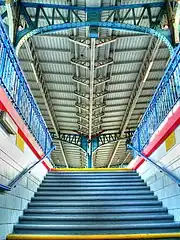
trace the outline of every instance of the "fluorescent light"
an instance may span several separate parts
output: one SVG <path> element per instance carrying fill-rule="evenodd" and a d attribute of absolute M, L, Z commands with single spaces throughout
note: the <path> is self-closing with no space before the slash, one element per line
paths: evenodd
<path fill-rule="evenodd" d="M 148 68 L 144 77 L 143 81 L 141 82 L 146 82 L 148 76 L 153 64 L 153 62 L 152 60 L 149 64 Z"/>

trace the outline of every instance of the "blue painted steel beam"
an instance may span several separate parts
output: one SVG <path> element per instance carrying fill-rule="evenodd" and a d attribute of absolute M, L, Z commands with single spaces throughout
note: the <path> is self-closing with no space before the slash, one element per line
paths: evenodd
<path fill-rule="evenodd" d="M 67 5 L 53 4 L 43 3 L 25 2 L 21 2 L 21 5 L 25 7 L 34 8 L 40 7 L 45 8 L 56 8 L 70 10 L 76 10 L 88 12 L 89 11 L 101 12 L 104 11 L 113 11 L 125 9 L 131 9 L 148 7 L 153 8 L 160 8 L 164 6 L 166 4 L 163 2 L 156 2 L 152 3 L 152 2 L 147 3 L 135 4 L 126 4 L 117 6 L 113 6 L 95 7 L 86 7 Z"/>
<path fill-rule="evenodd" d="M 26 29 L 26 34 L 22 35 L 18 41 L 17 48 L 17 52 L 23 43 L 25 41 L 30 37 L 34 35 L 42 34 L 64 30 L 73 29 L 71 28 L 91 27 L 98 27 L 107 28 L 119 31 L 126 31 L 139 33 L 143 33 L 152 35 L 156 37 L 165 43 L 170 52 L 171 57 L 172 56 L 174 52 L 174 50 L 169 40 L 162 33 L 150 28 L 146 27 L 138 26 L 130 24 L 123 24 L 115 22 L 73 22 L 71 23 L 57 24 L 38 28 L 33 30 L 29 29 L 29 30 L 28 34 Z"/>

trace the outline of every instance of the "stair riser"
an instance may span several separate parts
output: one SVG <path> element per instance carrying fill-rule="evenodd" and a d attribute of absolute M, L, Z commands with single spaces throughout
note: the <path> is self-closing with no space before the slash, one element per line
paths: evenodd
<path fill-rule="evenodd" d="M 124 172 L 119 171 L 117 172 L 73 172 L 75 173 L 68 172 L 70 173 L 66 172 L 50 172 L 45 176 L 70 176 L 75 177 L 77 176 L 81 177 L 86 176 L 84 177 L 89 176 L 139 176 L 139 174 L 138 173 L 134 171 L 130 171 Z"/>
<path fill-rule="evenodd" d="M 67 208 L 59 209 L 34 209 L 28 209 L 24 210 L 25 215 L 38 215 L 40 214 L 42 216 L 57 216 L 59 213 L 62 217 L 62 214 L 71 216 L 72 215 L 76 215 L 87 216 L 91 215 L 92 216 L 99 216 L 99 214 L 103 214 L 103 215 L 108 217 L 110 213 L 111 214 L 118 214 L 121 216 L 127 215 L 125 216 L 133 215 L 135 216 L 145 214 L 159 214 L 157 215 L 163 214 L 167 214 L 167 209 L 165 208 L 144 208 L 142 209 L 141 207 L 129 208 L 123 209 L 125 208 L 117 208 L 113 207 L 111 208 L 109 207 L 105 209 L 93 208 L 94 209 L 84 208 L 81 207 L 80 209 L 75 208 L 73 209 L 65 209 Z"/>
<path fill-rule="evenodd" d="M 104 200 L 106 201 L 96 200 L 97 201 L 81 200 L 79 198 L 79 201 L 51 201 L 47 202 L 41 201 L 36 201 L 29 203 L 29 206 L 59 206 L 57 207 L 62 206 L 107 206 L 105 205 L 114 206 L 132 205 L 134 204 L 139 205 L 137 204 L 143 205 L 150 204 L 155 205 L 153 204 L 161 205 L 161 202 L 154 200 L 149 199 L 143 200 L 136 199 L 134 200 Z"/>
<path fill-rule="evenodd" d="M 127 201 L 134 200 L 138 200 L 136 201 L 145 200 L 157 200 L 157 197 L 155 196 L 150 196 L 146 195 L 144 196 L 133 196 L 129 197 L 111 196 L 103 197 L 97 196 L 93 197 L 89 196 L 85 197 L 83 196 L 82 198 L 76 197 L 70 197 L 64 196 L 60 198 L 61 197 L 53 197 L 55 198 L 49 197 L 34 197 L 30 200 L 33 202 L 37 202 L 41 201 L 46 202 L 51 202 L 68 201 L 87 201 L 92 201 L 92 202 L 100 200 L 103 201 L 116 201 L 129 200 Z"/>
<path fill-rule="evenodd" d="M 161 221 L 167 220 L 171 221 L 175 218 L 171 215 L 168 215 L 168 213 L 164 214 L 161 214 L 161 216 L 158 212 L 158 215 L 153 213 L 147 213 L 134 215 L 132 214 L 127 215 L 129 216 L 122 214 L 105 214 L 101 213 L 103 214 L 94 214 L 96 215 L 90 214 L 72 214 L 70 215 L 66 214 L 62 214 L 58 216 L 50 216 L 52 217 L 44 216 L 44 217 L 40 215 L 34 216 L 22 216 L 20 217 L 20 221 L 40 221 L 38 222 L 45 221 L 55 222 L 60 221 L 95 221 L 93 220 L 100 221 L 121 221 L 122 224 L 122 221 L 142 221 L 149 220 L 147 221 L 156 220 L 163 220 Z"/>
<path fill-rule="evenodd" d="M 133 189 L 133 191 L 84 191 L 86 192 L 81 191 L 77 192 L 64 191 L 60 190 L 62 191 L 55 191 L 51 192 L 45 191 L 40 191 L 36 193 L 35 192 L 35 196 L 65 196 L 63 197 L 68 196 L 122 196 L 127 195 L 125 196 L 144 195 L 153 195 L 153 192 L 147 191 L 141 190 L 143 191 L 136 191 L 136 193 Z"/>
<path fill-rule="evenodd" d="M 29 208 L 34 209 L 51 208 L 58 208 L 60 209 L 65 207 L 70 208 L 80 208 L 84 207 L 95 208 L 97 205 L 99 209 L 102 208 L 114 206 L 115 207 L 122 208 L 131 206 L 152 207 L 159 207 L 163 205 L 160 203 L 155 202 L 153 203 L 127 203 L 121 204 L 114 202 L 114 204 L 109 203 L 100 204 L 102 205 L 94 204 L 94 207 L 92 203 L 86 204 L 88 203 L 80 204 L 70 204 L 68 203 L 62 204 L 59 206 L 56 204 L 49 205 L 43 204 L 45 205 L 39 204 L 28 204 Z"/>
<path fill-rule="evenodd" d="M 101 224 L 108 225 L 112 223 L 112 221 L 116 224 L 121 224 L 122 222 L 123 221 L 124 224 L 129 224 L 129 223 L 133 224 L 139 223 L 137 224 L 150 223 L 164 223 L 173 222 L 173 220 L 166 219 L 162 220 L 145 220 L 147 219 L 140 221 L 135 221 L 131 220 L 127 221 L 123 220 L 122 221 L 113 220 L 107 221 L 97 221 L 95 217 L 94 221 L 89 221 L 85 220 L 79 221 L 64 221 L 66 220 L 58 221 L 32 221 L 34 220 L 29 221 L 25 221 L 21 220 L 20 223 L 23 224 L 34 224 L 39 225 L 37 224 L 50 225 L 59 225 L 57 224 L 64 225 L 74 224 L 76 225 L 81 224 L 82 226 L 83 222 L 85 224 L 89 224 L 94 225 L 95 223 L 97 224 Z"/>
<path fill-rule="evenodd" d="M 103 180 L 99 179 L 89 179 L 87 180 L 83 179 L 79 179 L 75 180 L 69 179 L 64 180 L 62 179 L 46 179 L 41 182 L 43 183 L 65 183 L 63 184 L 72 183 L 70 184 L 78 183 L 76 184 L 84 183 L 86 184 L 95 183 L 102 185 L 104 183 L 110 184 L 113 183 L 132 183 L 139 182 L 137 183 L 141 182 L 142 184 L 143 180 L 139 179 L 134 179 L 132 182 L 132 179 L 121 179 L 123 180 L 115 179 L 106 179 L 108 180 L 102 179 Z"/>
<path fill-rule="evenodd" d="M 107 183 L 101 184 L 98 185 L 97 183 L 93 184 L 95 183 L 84 184 L 78 183 L 80 184 L 74 184 L 74 185 L 70 183 L 68 184 L 69 183 L 64 184 L 58 183 L 44 183 L 40 185 L 40 187 L 55 188 L 53 187 L 62 188 L 83 188 L 87 187 L 94 188 L 106 188 L 104 187 L 110 188 L 112 185 L 112 184 Z M 132 187 L 143 186 L 148 186 L 144 183 L 142 182 L 138 182 L 136 183 L 132 183 L 131 185 L 128 183 L 113 183 L 113 188 L 114 187 L 116 186 L 119 187 L 134 186 Z"/>
<path fill-rule="evenodd" d="M 137 175 L 118 175 L 112 176 L 114 175 L 106 176 L 99 176 L 101 175 L 97 176 L 96 175 L 86 176 L 62 176 L 64 175 L 60 176 L 52 176 L 46 175 L 44 179 L 49 179 L 49 180 L 51 179 L 55 180 L 55 179 L 59 180 L 63 179 L 64 180 L 72 179 L 73 180 L 82 180 L 99 179 L 103 180 L 116 179 L 122 180 L 125 179 L 129 179 L 127 180 L 131 179 L 133 180 L 137 179 L 141 179 L 141 177 Z"/>
<path fill-rule="evenodd" d="M 33 229 L 33 234 L 46 234 L 59 235 L 57 234 L 64 235 L 89 235 L 108 234 L 115 234 L 113 233 L 120 234 L 129 234 L 148 233 L 166 233 L 175 232 L 179 232 L 179 230 L 178 228 L 174 229 L 170 228 L 163 229 L 165 228 L 162 228 L 158 229 L 136 229 L 130 230 L 132 229 L 120 230 L 117 229 L 113 230 L 88 230 L 82 231 L 84 230 L 69 230 L 71 229 L 65 230 L 41 230 Z M 32 230 L 24 229 L 15 229 L 14 233 L 23 234 L 32 234 Z"/>
<path fill-rule="evenodd" d="M 68 190 L 71 191 L 76 191 L 76 193 L 81 191 L 85 192 L 90 190 L 93 191 L 105 191 L 103 190 L 109 191 L 113 191 L 111 190 L 118 191 L 127 191 L 127 190 L 131 191 L 131 190 L 133 191 L 138 190 L 136 191 L 141 190 L 149 190 L 149 187 L 145 186 L 140 186 L 124 187 L 120 187 L 116 186 L 118 187 L 100 187 L 102 188 L 96 187 L 80 187 L 82 188 L 76 187 L 72 187 L 74 188 L 69 187 Z M 67 187 L 58 187 L 60 188 L 56 187 L 49 187 L 51 188 L 46 187 L 45 187 L 38 188 L 37 192 L 44 191 L 50 191 L 48 192 L 57 191 L 66 191 L 67 189 Z"/>

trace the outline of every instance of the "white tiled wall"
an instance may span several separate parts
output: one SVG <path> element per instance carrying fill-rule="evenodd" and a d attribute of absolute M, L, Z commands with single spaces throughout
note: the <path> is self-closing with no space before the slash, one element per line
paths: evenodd
<path fill-rule="evenodd" d="M 0 240 L 5 239 L 7 234 L 13 232 L 13 225 L 18 222 L 19 215 L 22 215 L 23 211 L 27 206 L 28 203 L 42 180 L 44 176 L 47 172 L 46 168 L 40 163 L 34 169 L 31 173 L 22 179 L 14 189 L 9 192 L 0 193 Z M 25 167 L 34 161 L 38 160 L 28 147 L 26 144 L 24 154 L 15 144 L 15 136 L 9 135 L 5 133 L 0 126 L 0 183 L 6 185 Z"/>
<path fill-rule="evenodd" d="M 151 188 L 155 193 L 158 197 L 163 203 L 163 205 L 169 209 L 169 213 L 175 216 L 175 221 L 180 221 L 180 186 L 179 186 L 175 183 L 167 176 L 162 173 L 150 164 L 151 163 L 145 162 L 138 168 L 138 172 Z M 157 163 L 167 167 L 167 168 L 180 178 L 180 127 L 178 127 L 175 131 L 176 141 L 176 145 L 171 149 L 167 152 L 166 153 L 165 143 L 164 143 L 149 157 L 152 159 L 156 161 Z"/>

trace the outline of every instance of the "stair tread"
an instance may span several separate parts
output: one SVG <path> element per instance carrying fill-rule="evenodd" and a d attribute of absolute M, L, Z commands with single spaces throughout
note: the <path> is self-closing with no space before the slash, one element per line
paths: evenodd
<path fill-rule="evenodd" d="M 53 179 L 57 178 L 58 179 L 95 179 L 93 178 L 98 179 L 96 178 L 103 179 L 121 179 L 125 178 L 130 179 L 130 178 L 135 179 L 142 179 L 141 176 L 135 173 L 130 173 L 126 174 L 122 173 L 124 174 L 112 174 L 108 175 L 102 174 L 97 175 L 99 174 L 94 175 L 90 174 L 82 175 L 78 174 L 80 175 L 66 175 L 58 174 L 60 175 L 55 174 L 49 175 L 48 173 L 45 177 L 44 175 L 44 179 L 52 178 Z"/>
<path fill-rule="evenodd" d="M 16 223 L 15 228 L 19 228 L 24 229 L 22 228 L 37 229 L 68 229 L 66 230 L 73 229 L 99 229 L 97 230 L 104 229 L 128 229 L 135 228 L 139 229 L 144 228 L 178 228 L 180 227 L 180 223 L 172 222 L 174 223 L 143 223 L 145 224 L 139 223 L 141 224 L 136 223 L 130 224 L 132 223 L 124 224 L 112 224 L 106 225 L 94 223 L 96 224 L 94 225 L 83 224 L 79 225 L 65 225 L 61 224 L 55 225 L 56 224 L 50 225 L 42 225 L 30 224 L 32 225 L 26 224 L 17 224 Z"/>
<path fill-rule="evenodd" d="M 58 171 L 60 172 L 56 171 L 51 171 L 46 174 L 49 175 L 74 175 L 72 176 L 77 175 L 111 175 L 126 174 L 134 174 L 138 175 L 138 174 L 135 170 L 121 171 L 122 170 L 116 171 L 106 171 L 100 170 L 102 171 L 91 172 L 93 171 L 78 171 L 74 172 Z"/>
<path fill-rule="evenodd" d="M 121 214 L 126 213 L 141 213 L 160 212 L 167 212 L 167 208 L 163 207 L 152 207 L 142 208 L 136 207 L 122 208 L 110 207 L 102 209 L 98 208 L 100 207 L 90 209 L 88 206 L 88 208 L 82 207 L 78 209 L 66 209 L 62 208 L 62 209 L 54 207 L 55 208 L 47 209 L 25 209 L 24 212 L 27 213 L 44 213 L 66 213 L 104 213 L 117 213 Z"/>
<path fill-rule="evenodd" d="M 56 197 L 58 196 L 51 197 L 53 196 L 48 197 L 42 196 L 44 197 L 38 196 L 37 198 L 37 196 L 32 198 L 33 201 L 41 201 L 39 200 L 46 201 L 60 201 L 64 200 L 69 201 L 74 200 L 78 201 L 85 200 L 89 200 L 93 201 L 100 200 L 127 200 L 132 199 L 136 200 L 136 199 L 140 200 L 147 199 L 156 199 L 157 201 L 157 197 L 152 195 L 136 196 L 137 195 L 129 196 L 123 196 L 119 195 L 115 196 L 111 195 L 113 196 L 83 196 L 80 198 L 77 196 L 68 196 Z"/>
<path fill-rule="evenodd" d="M 66 196 L 64 195 L 71 196 L 75 196 L 73 195 L 80 196 L 87 196 L 91 195 L 95 196 L 100 195 L 108 195 L 106 196 L 113 195 L 121 195 L 119 196 L 128 195 L 142 195 L 146 194 L 149 195 L 153 195 L 153 192 L 148 190 L 142 190 L 138 192 L 133 190 L 131 191 L 113 191 L 84 191 L 86 192 L 81 191 L 75 192 L 68 191 L 64 191 L 60 190 L 62 191 L 55 191 L 51 192 L 45 191 L 36 192 L 35 195 L 42 196 L 46 195 L 55 196 Z"/>
<path fill-rule="evenodd" d="M 63 216 L 59 215 L 60 216 L 22 216 L 21 215 L 20 220 L 40 220 L 38 221 L 47 220 L 57 221 L 60 220 L 75 220 L 73 221 L 80 220 L 84 220 L 82 221 L 91 220 L 97 220 L 95 221 L 102 220 L 106 221 L 113 220 L 137 220 L 160 219 L 173 219 L 173 216 L 171 215 L 166 214 L 162 215 L 138 215 L 134 216 L 133 214 L 132 216 L 113 214 L 115 215 L 106 216 L 102 215 L 98 216 L 97 215 L 93 216 L 76 216 L 73 218 L 71 214 L 71 216 L 67 215 Z"/>
<path fill-rule="evenodd" d="M 96 180 L 92 180 L 88 181 L 84 180 L 80 181 L 82 180 L 77 181 L 76 179 L 76 181 L 70 180 L 43 180 L 42 183 L 45 184 L 65 184 L 63 185 L 68 184 L 84 184 L 88 185 L 91 184 L 95 184 L 95 183 L 100 186 L 104 184 L 108 184 L 111 185 L 112 183 L 115 184 L 124 184 L 124 183 L 128 184 L 133 183 L 131 184 L 136 183 L 144 183 L 144 181 L 142 180 L 136 179 L 138 180 L 132 181 L 132 178 L 131 181 L 123 180 L 111 180 L 113 181 L 106 180 L 108 181 L 101 180 L 103 181 Z"/>
<path fill-rule="evenodd" d="M 138 201 L 105 201 L 107 202 L 101 201 L 77 201 L 63 201 L 54 203 L 48 202 L 46 203 L 42 201 L 43 202 L 36 202 L 38 203 L 31 202 L 27 205 L 30 206 L 37 206 L 42 207 L 47 206 L 51 207 L 56 206 L 56 207 L 71 206 L 73 207 L 78 206 L 87 206 L 91 207 L 96 206 L 100 206 L 98 207 L 110 205 L 115 206 L 121 206 L 126 205 L 124 206 L 135 205 L 145 205 L 143 206 L 150 205 L 162 205 L 162 203 L 158 201 L 154 200 L 155 201 L 151 200 L 142 201 L 136 200 Z"/>
<path fill-rule="evenodd" d="M 138 190 L 143 189 L 141 190 L 146 190 L 150 189 L 149 187 L 145 185 L 146 186 L 123 186 L 125 187 L 121 186 L 114 186 L 110 187 L 102 186 L 101 188 L 97 187 L 92 187 L 88 186 L 79 188 L 80 187 L 67 187 L 69 188 L 61 186 L 59 187 L 42 187 L 38 188 L 38 191 L 45 191 L 43 190 L 52 191 L 57 191 L 55 190 L 59 191 L 61 189 L 67 189 L 73 191 L 88 191 L 89 189 L 94 190 L 102 191 L 104 190 L 108 191 L 107 190 L 113 191 L 111 190 Z"/>

